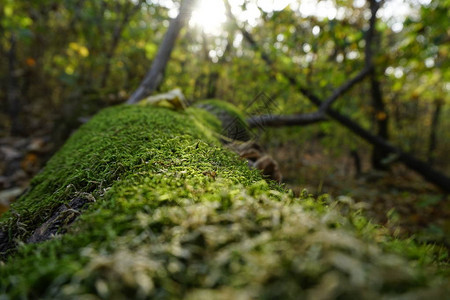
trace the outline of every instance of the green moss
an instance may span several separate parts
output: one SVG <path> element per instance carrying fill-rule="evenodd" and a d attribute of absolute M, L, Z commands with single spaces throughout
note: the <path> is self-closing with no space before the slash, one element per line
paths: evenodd
<path fill-rule="evenodd" d="M 74 134 L 33 181 L 31 190 L 13 205 L 13 210 L 0 219 L 2 228 L 9 231 L 12 237 L 23 241 L 44 222 L 56 207 L 77 197 L 95 199 L 74 223 L 67 227 L 67 233 L 38 244 L 18 244 L 16 253 L 0 267 L 0 294 L 6 294 L 13 298 L 29 298 L 44 297 L 61 299 L 86 297 L 113 298 L 226 298 L 238 296 L 246 298 L 352 298 L 375 299 L 385 295 L 406 296 L 410 293 L 446 295 L 445 284 L 439 276 L 429 276 L 422 265 L 411 266 L 411 262 L 383 250 L 384 242 L 378 242 L 380 231 L 354 214 L 343 215 L 339 206 L 330 204 L 330 199 L 324 196 L 317 203 L 309 194 L 296 198 L 273 183 L 264 181 L 258 171 L 248 169 L 247 163 L 221 146 L 213 132 L 220 129 L 218 120 L 208 113 L 195 108 L 177 112 L 162 108 L 127 106 L 105 109 Z M 430 257 L 430 249 L 421 254 Z"/>
<path fill-rule="evenodd" d="M 218 118 L 222 122 L 222 127 L 221 134 L 235 140 L 241 140 L 246 141 L 252 138 L 252 137 L 246 122 L 245 117 L 236 107 L 229 103 L 221 100 L 213 99 L 208 100 L 204 100 L 196 102 L 194 106 L 204 109 L 208 111 Z"/>
<path fill-rule="evenodd" d="M 196 102 L 196 105 L 209 105 L 216 108 L 219 111 L 224 111 L 236 118 L 240 121 L 240 122 L 245 123 L 245 118 L 241 111 L 238 110 L 235 106 L 228 102 L 222 100 L 216 99 L 209 99 L 207 100 L 203 100 Z"/>
<path fill-rule="evenodd" d="M 208 112 L 203 109 L 198 108 L 194 107 L 190 107 L 188 108 L 187 109 L 187 113 L 194 117 L 193 119 L 195 120 L 197 126 L 198 126 L 203 129 L 204 129 L 205 125 L 209 130 L 203 130 L 204 133 L 210 137 L 211 137 L 213 133 L 220 133 L 222 130 L 222 125 L 220 121 L 215 116 Z"/>

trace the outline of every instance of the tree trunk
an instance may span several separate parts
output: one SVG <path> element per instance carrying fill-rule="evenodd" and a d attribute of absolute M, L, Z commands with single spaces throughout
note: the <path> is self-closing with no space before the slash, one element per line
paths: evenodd
<path fill-rule="evenodd" d="M 434 162 L 435 157 L 435 151 L 437 144 L 437 131 L 442 108 L 444 102 L 440 99 L 436 99 L 435 102 L 435 109 L 432 117 L 432 121 L 430 130 L 429 143 L 427 159 L 428 159 L 428 162 L 431 166 Z"/>
<path fill-rule="evenodd" d="M 355 178 L 357 178 L 361 175 L 362 171 L 361 160 L 357 150 L 351 150 L 350 154 L 353 160 L 354 165 L 355 169 Z"/>
<path fill-rule="evenodd" d="M 215 71 L 211 71 L 209 74 L 208 78 L 207 91 L 206 95 L 206 99 L 211 99 L 216 97 L 217 89 L 217 82 L 219 78 L 219 73 Z"/>
<path fill-rule="evenodd" d="M 7 95 L 9 111 L 9 115 L 11 124 L 10 131 L 11 135 L 20 135 L 22 132 L 22 125 L 20 121 L 19 116 L 21 110 L 20 99 L 20 93 L 18 83 L 18 79 L 15 73 L 17 68 L 16 64 L 17 60 L 16 55 L 16 38 L 13 32 L 10 38 L 10 48 L 8 52 L 8 62 L 7 85 Z"/>
<path fill-rule="evenodd" d="M 386 109 L 378 76 L 376 68 L 373 67 L 370 74 L 370 88 L 372 101 L 373 115 L 373 119 L 375 127 L 375 131 L 378 136 L 386 141 L 389 141 L 388 122 L 388 114 Z M 366 33 L 365 60 L 366 66 L 374 66 L 374 54 L 376 54 L 376 49 L 375 44 L 380 44 L 380 37 L 376 29 L 377 13 L 380 7 L 380 3 L 375 0 L 368 0 L 371 13 L 371 17 L 369 21 L 369 28 Z M 379 170 L 383 170 L 387 169 L 387 165 L 382 162 L 387 157 L 389 153 L 375 145 L 373 146 L 371 159 L 372 163 L 372 167 Z"/>
<path fill-rule="evenodd" d="M 169 27 L 159 48 L 156 56 L 149 71 L 140 85 L 127 101 L 128 104 L 132 104 L 137 102 L 143 98 L 149 95 L 156 90 L 162 81 L 166 66 L 169 60 L 177 38 L 181 30 L 185 24 L 190 18 L 192 10 L 196 0 L 184 0 L 181 4 L 180 11 L 177 17 L 170 22 Z"/>
<path fill-rule="evenodd" d="M 370 77 L 371 92 L 374 121 L 376 130 L 376 134 L 381 138 L 387 141 L 389 140 L 388 123 L 388 115 L 383 98 L 381 90 L 380 83 L 377 78 L 374 70 Z M 374 146 L 372 150 L 372 154 L 371 159 L 372 163 L 372 167 L 379 170 L 385 170 L 389 167 L 382 161 L 390 154 L 378 146 Z"/>

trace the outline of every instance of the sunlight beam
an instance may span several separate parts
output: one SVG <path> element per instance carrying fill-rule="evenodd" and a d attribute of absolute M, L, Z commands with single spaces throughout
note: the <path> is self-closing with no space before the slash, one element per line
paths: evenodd
<path fill-rule="evenodd" d="M 193 12 L 192 17 L 190 21 L 190 25 L 201 28 L 206 34 L 217 35 L 221 33 L 223 29 L 222 27 L 226 20 L 225 8 L 222 0 L 199 0 L 197 5 Z"/>

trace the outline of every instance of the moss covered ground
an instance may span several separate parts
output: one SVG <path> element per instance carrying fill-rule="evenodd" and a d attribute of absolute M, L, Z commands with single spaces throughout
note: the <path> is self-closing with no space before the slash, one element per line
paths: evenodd
<path fill-rule="evenodd" d="M 157 107 L 120 106 L 104 110 L 76 132 L 33 181 L 30 190 L 15 203 L 10 211 L 0 218 L 0 227 L 9 246 L 0 262 L 0 294 L 3 298 L 108 299 L 144 298 L 234 299 L 273 298 L 338 299 L 444 299 L 450 294 L 444 253 L 430 246 L 419 246 L 410 241 L 397 241 L 366 220 L 349 200 L 334 201 L 326 196 L 316 199 L 305 193 L 299 198 L 275 183 L 263 179 L 258 171 L 249 169 L 246 162 L 222 146 L 216 136 L 222 130 L 220 121 L 204 110 L 192 108 L 179 112 Z M 69 206 L 73 199 L 86 199 L 83 210 L 70 209 L 58 216 L 60 227 L 55 237 L 40 243 L 26 243 L 63 203 Z"/>

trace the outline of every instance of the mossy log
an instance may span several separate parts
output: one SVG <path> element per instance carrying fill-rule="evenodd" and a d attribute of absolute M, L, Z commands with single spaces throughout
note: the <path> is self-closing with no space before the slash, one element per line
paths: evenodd
<path fill-rule="evenodd" d="M 248 167 L 247 162 L 222 146 L 218 137 L 223 130 L 219 120 L 213 115 L 197 107 L 177 112 L 166 108 L 131 106 L 120 106 L 105 109 L 77 131 L 34 179 L 29 189 L 0 220 L 0 249 L 3 261 L 0 265 L 0 298 L 109 299 L 149 298 L 228 299 L 278 298 L 313 299 L 412 299 L 416 298 L 443 299 L 450 294 L 446 266 L 438 268 L 435 257 L 437 250 L 427 246 L 419 246 L 410 241 L 394 240 L 363 217 L 345 197 L 336 202 L 325 196 L 316 199 L 306 193 L 297 198 L 275 182 L 265 180 L 259 172 Z"/>

